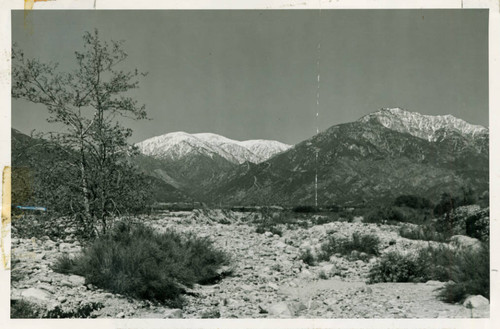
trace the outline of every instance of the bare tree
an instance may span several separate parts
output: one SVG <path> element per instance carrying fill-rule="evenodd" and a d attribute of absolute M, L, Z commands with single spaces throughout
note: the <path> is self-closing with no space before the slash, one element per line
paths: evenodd
<path fill-rule="evenodd" d="M 100 40 L 98 31 L 94 29 L 92 33 L 86 32 L 83 37 L 83 51 L 75 51 L 76 69 L 69 72 L 59 72 L 57 63 L 43 63 L 37 59 L 28 59 L 21 50 L 14 46 L 12 69 L 12 97 L 44 105 L 50 114 L 48 121 L 62 124 L 63 130 L 52 133 L 52 140 L 77 155 L 67 165 L 77 171 L 80 196 L 77 202 L 81 207 L 80 212 L 82 223 L 87 230 L 96 230 L 98 222 L 101 232 L 105 232 L 108 225 L 107 220 L 120 209 L 117 191 L 131 187 L 123 184 L 132 183 L 124 178 L 124 174 L 130 174 L 126 156 L 135 150 L 126 142 L 132 131 L 118 123 L 118 117 L 125 117 L 137 120 L 146 118 L 145 106 L 130 97 L 125 93 L 138 87 L 139 77 L 146 75 L 135 70 L 125 71 L 119 68 L 128 56 L 122 48 L 122 42 Z"/>

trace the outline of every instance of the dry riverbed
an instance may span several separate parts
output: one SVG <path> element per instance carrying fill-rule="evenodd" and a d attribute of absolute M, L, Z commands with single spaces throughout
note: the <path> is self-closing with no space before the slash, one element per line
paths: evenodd
<path fill-rule="evenodd" d="M 231 268 L 225 269 L 232 273 L 215 284 L 202 286 L 197 284 L 186 296 L 188 303 L 182 310 L 156 305 L 107 292 L 91 285 L 86 285 L 84 278 L 73 275 L 65 275 L 53 272 L 50 267 L 61 253 L 78 254 L 82 248 L 77 241 L 53 241 L 49 239 L 12 239 L 13 268 L 11 298 L 33 301 L 54 310 L 54 316 L 129 318 L 307 318 L 454 318 L 489 317 L 489 310 L 487 306 L 472 310 L 458 304 L 447 304 L 436 299 L 437 291 L 445 283 L 434 281 L 423 283 L 388 283 L 366 284 L 366 277 L 375 259 L 350 261 L 338 255 L 313 267 L 303 263 L 298 256 L 306 247 L 314 251 L 330 234 L 348 237 L 355 232 L 376 234 L 380 238 L 382 253 L 392 250 L 407 251 L 426 246 L 429 242 L 409 240 L 400 237 L 395 226 L 358 223 L 334 222 L 308 228 L 284 229 L 281 237 L 268 232 L 261 234 L 255 232 L 255 225 L 249 223 L 249 213 L 232 213 L 229 217 L 222 212 L 214 211 L 208 212 L 193 212 L 167 212 L 148 220 L 148 224 L 159 230 L 172 229 L 208 237 L 220 248 L 228 252 L 232 257 Z"/>

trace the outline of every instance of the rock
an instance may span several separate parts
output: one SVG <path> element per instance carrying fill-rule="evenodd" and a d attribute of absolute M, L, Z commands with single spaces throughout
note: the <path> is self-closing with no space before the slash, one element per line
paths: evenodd
<path fill-rule="evenodd" d="M 325 265 L 321 267 L 321 271 L 323 271 L 326 275 L 327 273 L 327 275 L 332 273 L 336 270 L 336 266 L 333 264 L 329 264 Z"/>
<path fill-rule="evenodd" d="M 425 284 L 429 286 L 439 286 L 443 284 L 442 282 L 434 280 L 430 280 L 425 283 Z"/>
<path fill-rule="evenodd" d="M 50 284 L 42 283 L 38 285 L 37 288 L 44 290 L 50 293 L 54 294 L 56 291 L 55 287 L 51 286 Z"/>
<path fill-rule="evenodd" d="M 165 318 L 165 314 L 161 312 L 148 312 L 140 315 L 140 318 L 153 319 L 161 319 Z"/>
<path fill-rule="evenodd" d="M 24 290 L 21 292 L 21 296 L 29 301 L 37 303 L 45 303 L 50 300 L 51 294 L 45 290 L 40 289 L 36 288 L 31 288 Z"/>
<path fill-rule="evenodd" d="M 274 234 L 268 231 L 267 230 L 264 234 L 264 236 L 268 237 L 272 237 L 273 235 Z"/>
<path fill-rule="evenodd" d="M 361 216 L 354 216 L 352 222 L 353 223 L 362 223 L 364 218 Z"/>
<path fill-rule="evenodd" d="M 479 308 L 490 305 L 489 304 L 489 300 L 481 295 L 473 295 L 475 296 L 471 296 L 467 297 L 463 303 L 464 306 L 470 308 Z"/>
<path fill-rule="evenodd" d="M 331 306 L 336 305 L 338 301 L 337 300 L 336 298 L 328 298 L 323 301 L 323 303 L 331 307 Z"/>
<path fill-rule="evenodd" d="M 274 290 L 278 290 L 279 288 L 277 285 L 271 282 L 267 284 L 267 286 Z"/>
<path fill-rule="evenodd" d="M 117 318 L 125 318 L 125 316 L 124 312 L 121 312 L 117 314 L 116 317 Z"/>
<path fill-rule="evenodd" d="M 85 278 L 81 276 L 75 275 L 70 275 L 67 280 L 74 286 L 80 286 L 85 284 Z"/>
<path fill-rule="evenodd" d="M 73 245 L 69 243 L 64 242 L 59 244 L 59 251 L 62 252 L 68 251 L 72 249 Z"/>
<path fill-rule="evenodd" d="M 267 311 L 271 317 L 276 318 L 290 318 L 295 316 L 295 312 L 291 309 L 287 303 L 283 302 L 278 302 L 280 303 L 272 304 L 269 308 L 268 306 Z"/>
<path fill-rule="evenodd" d="M 181 309 L 169 309 L 164 312 L 165 317 L 163 318 L 169 318 L 167 319 L 176 318 L 181 318 L 183 317 L 183 313 Z"/>
<path fill-rule="evenodd" d="M 47 276 L 44 276 L 40 278 L 40 282 L 46 283 L 50 283 L 49 284 L 53 282 L 51 281 L 53 281 L 51 277 Z"/>
<path fill-rule="evenodd" d="M 225 265 L 226 266 L 222 266 L 216 270 L 216 274 L 220 277 L 223 277 L 229 275 L 233 272 L 233 267 Z"/>
<path fill-rule="evenodd" d="M 481 248 L 481 242 L 477 239 L 463 235 L 455 235 L 450 238 L 450 244 L 454 247 L 458 249 L 468 249 L 477 250 Z"/>

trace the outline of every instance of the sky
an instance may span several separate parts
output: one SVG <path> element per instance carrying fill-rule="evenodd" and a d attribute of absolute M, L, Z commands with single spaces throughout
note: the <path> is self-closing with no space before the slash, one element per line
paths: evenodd
<path fill-rule="evenodd" d="M 12 11 L 12 39 L 28 56 L 59 63 L 60 71 L 71 71 L 76 65 L 74 51 L 83 48 L 82 33 L 97 28 L 104 40 L 123 40 L 128 57 L 122 69 L 138 69 L 149 73 L 141 80 L 140 87 L 129 94 L 144 104 L 151 120 L 122 122 L 134 130 L 131 143 L 175 131 L 184 131 L 189 133 L 212 132 L 237 140 L 268 139 L 294 144 L 334 125 L 357 120 L 364 115 L 385 107 L 400 107 L 424 114 L 438 115 L 451 114 L 474 124 L 488 126 L 488 10 L 242 10 L 220 11 L 202 10 L 180 11 L 47 11 L 32 11 L 25 16 L 23 11 Z M 58 130 L 46 121 L 47 111 L 44 107 L 21 100 L 12 100 L 12 127 L 24 132 Z"/>

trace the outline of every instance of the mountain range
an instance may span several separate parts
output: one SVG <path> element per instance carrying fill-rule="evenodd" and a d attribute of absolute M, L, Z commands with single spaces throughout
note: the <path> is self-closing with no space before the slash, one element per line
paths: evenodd
<path fill-rule="evenodd" d="M 175 132 L 151 138 L 136 144 L 143 155 L 135 160 L 145 173 L 163 180 L 169 184 L 186 192 L 198 199 L 205 199 L 203 196 L 208 188 L 216 182 L 222 181 L 225 174 L 235 169 L 240 165 L 256 164 L 265 161 L 273 156 L 290 148 L 291 146 L 276 141 L 266 140 L 257 140 L 237 141 L 212 133 L 204 133 L 190 134 L 183 132 Z"/>
<path fill-rule="evenodd" d="M 385 108 L 365 116 L 354 122 L 336 125 L 292 147 L 278 142 L 261 140 L 241 142 L 232 140 L 219 135 L 205 133 L 199 134 L 172 133 L 147 140 L 137 145 L 144 155 L 138 164 L 147 173 L 165 181 L 198 200 L 230 204 L 277 204 L 290 205 L 315 203 L 315 184 L 317 176 L 318 204 L 361 204 L 389 200 L 403 194 L 414 194 L 438 199 L 442 192 L 461 193 L 462 189 L 471 187 L 479 193 L 489 189 L 489 132 L 487 128 L 471 124 L 450 115 L 438 116 L 424 115 L 399 108 Z"/>
<path fill-rule="evenodd" d="M 401 195 L 417 195 L 436 200 L 444 192 L 459 195 L 466 189 L 471 189 L 480 195 L 489 191 L 489 129 L 471 124 L 450 115 L 437 116 L 425 115 L 398 108 L 385 108 L 364 116 L 353 122 L 335 125 L 293 146 L 276 141 L 262 140 L 238 141 L 215 134 L 175 132 L 148 139 L 137 144 L 141 154 L 131 159 L 142 173 L 149 177 L 150 189 L 156 201 L 165 202 L 199 201 L 210 203 L 233 205 L 315 205 L 317 192 L 317 205 L 362 205 L 388 202 Z M 41 142 L 12 129 L 12 149 L 13 165 L 25 166 L 29 163 L 45 163 L 51 152 L 42 146 L 33 147 Z"/>
<path fill-rule="evenodd" d="M 204 133 L 190 134 L 183 132 L 175 132 L 151 138 L 136 144 L 141 152 L 146 155 L 165 160 L 176 161 L 182 160 L 188 158 L 194 154 L 206 156 L 210 158 L 222 158 L 234 164 L 241 164 L 245 162 L 259 163 L 268 159 L 274 155 L 290 148 L 291 146 L 280 142 L 268 140 L 256 140 L 238 141 L 227 138 L 223 136 L 211 133 Z"/>

